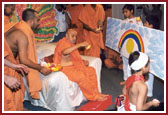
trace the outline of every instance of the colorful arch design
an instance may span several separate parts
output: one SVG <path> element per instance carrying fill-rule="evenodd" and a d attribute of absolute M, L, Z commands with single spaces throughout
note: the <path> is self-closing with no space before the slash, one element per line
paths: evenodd
<path fill-rule="evenodd" d="M 145 52 L 144 49 L 144 44 L 142 39 L 139 33 L 138 32 L 131 29 L 129 30 L 128 30 L 122 35 L 118 45 L 118 48 L 122 48 L 123 45 L 126 40 L 130 38 L 134 40 L 136 43 L 138 47 L 138 50 L 141 52 Z"/>
<path fill-rule="evenodd" d="M 35 38 L 37 42 L 50 42 L 54 39 L 54 35 L 57 34 L 58 34 L 58 29 L 56 28 L 57 20 L 55 19 L 56 13 L 55 8 L 54 10 L 54 5 L 52 4 L 16 4 L 16 9 L 13 16 L 12 17 L 10 21 L 13 22 L 18 22 L 22 20 L 22 12 L 27 8 L 31 8 L 37 11 L 40 17 L 40 24 L 39 28 L 41 28 L 35 32 Z"/>

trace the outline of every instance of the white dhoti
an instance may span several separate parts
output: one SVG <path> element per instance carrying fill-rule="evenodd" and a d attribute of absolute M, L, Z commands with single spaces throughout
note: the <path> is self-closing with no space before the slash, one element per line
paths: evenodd
<path fill-rule="evenodd" d="M 118 107 L 117 111 L 126 111 L 124 107 L 124 104 L 122 105 L 119 107 Z M 136 111 L 136 106 L 131 103 L 130 104 L 130 108 L 132 111 Z"/>
<path fill-rule="evenodd" d="M 60 71 L 58 72 L 53 72 L 50 74 L 46 76 L 40 74 L 40 76 L 42 84 L 42 90 L 38 93 L 40 93 L 40 99 L 38 100 L 32 99 L 29 94 L 28 90 L 28 86 L 25 88 L 27 88 L 25 96 L 25 100 L 30 100 L 33 105 L 37 106 L 41 106 L 50 110 L 55 111 L 70 111 L 75 110 L 75 107 L 80 105 L 83 101 L 86 101 L 86 99 L 83 95 L 81 90 L 77 83 L 70 81 L 66 75 L 62 72 Z M 55 53 L 54 52 L 56 46 L 49 43 L 38 43 L 37 45 L 37 49 L 38 63 L 40 63 L 44 57 L 45 57 Z M 90 61 L 89 62 L 89 66 L 93 66 L 96 71 L 98 86 L 99 92 L 101 92 L 100 82 L 101 76 L 101 71 L 102 63 L 100 58 L 86 56 L 82 56 L 81 55 L 82 59 Z M 27 85 L 26 80 L 25 78 L 24 80 L 26 85 Z"/>

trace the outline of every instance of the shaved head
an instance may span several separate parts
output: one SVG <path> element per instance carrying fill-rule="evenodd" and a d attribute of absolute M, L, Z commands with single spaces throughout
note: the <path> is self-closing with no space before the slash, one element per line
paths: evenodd
<path fill-rule="evenodd" d="M 23 11 L 22 14 L 22 19 L 26 22 L 31 19 L 34 19 L 35 17 L 35 13 L 37 13 L 35 10 L 31 9 L 27 9 Z"/>
<path fill-rule="evenodd" d="M 77 32 L 73 29 L 68 29 L 67 33 L 65 34 L 77 34 Z"/>
<path fill-rule="evenodd" d="M 66 32 L 66 37 L 71 43 L 75 43 L 76 41 L 77 32 L 73 29 L 68 29 L 67 34 Z"/>

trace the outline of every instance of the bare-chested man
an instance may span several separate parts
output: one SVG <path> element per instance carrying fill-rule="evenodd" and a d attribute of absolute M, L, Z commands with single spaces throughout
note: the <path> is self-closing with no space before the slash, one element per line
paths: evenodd
<path fill-rule="evenodd" d="M 131 70 L 132 74 L 133 75 L 128 78 L 124 87 L 123 92 L 126 96 L 125 104 L 118 108 L 118 111 L 139 111 L 146 110 L 150 107 L 153 106 L 157 107 L 158 105 L 159 107 L 160 101 L 156 99 L 151 100 L 153 101 L 146 102 L 148 89 L 147 84 L 146 86 L 145 81 L 144 74 L 145 74 L 149 72 L 150 65 L 150 61 L 149 57 L 145 54 L 141 52 L 136 51 L 131 54 L 130 53 L 129 59 L 129 63 Z"/>
<path fill-rule="evenodd" d="M 27 78 L 28 78 L 28 82 L 30 94 L 32 98 L 38 99 L 40 98 L 39 95 L 38 91 L 41 90 L 41 86 L 40 77 L 38 71 L 45 75 L 49 74 L 51 71 L 37 63 L 36 45 L 35 43 L 33 30 L 38 28 L 40 19 L 36 11 L 32 9 L 25 9 L 22 14 L 22 18 L 23 20 L 17 24 L 8 31 L 5 34 L 5 38 L 11 49 L 15 58 L 18 58 L 20 63 L 25 65 L 29 67 L 30 69 L 30 71 Z"/>

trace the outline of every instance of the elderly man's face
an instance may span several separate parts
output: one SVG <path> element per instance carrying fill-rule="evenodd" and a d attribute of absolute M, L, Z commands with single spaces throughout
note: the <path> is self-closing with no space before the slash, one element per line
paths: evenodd
<path fill-rule="evenodd" d="M 75 42 L 76 44 L 76 40 L 77 32 L 75 30 L 71 29 L 70 28 L 67 32 L 66 36 L 69 41 L 74 44 Z"/>

